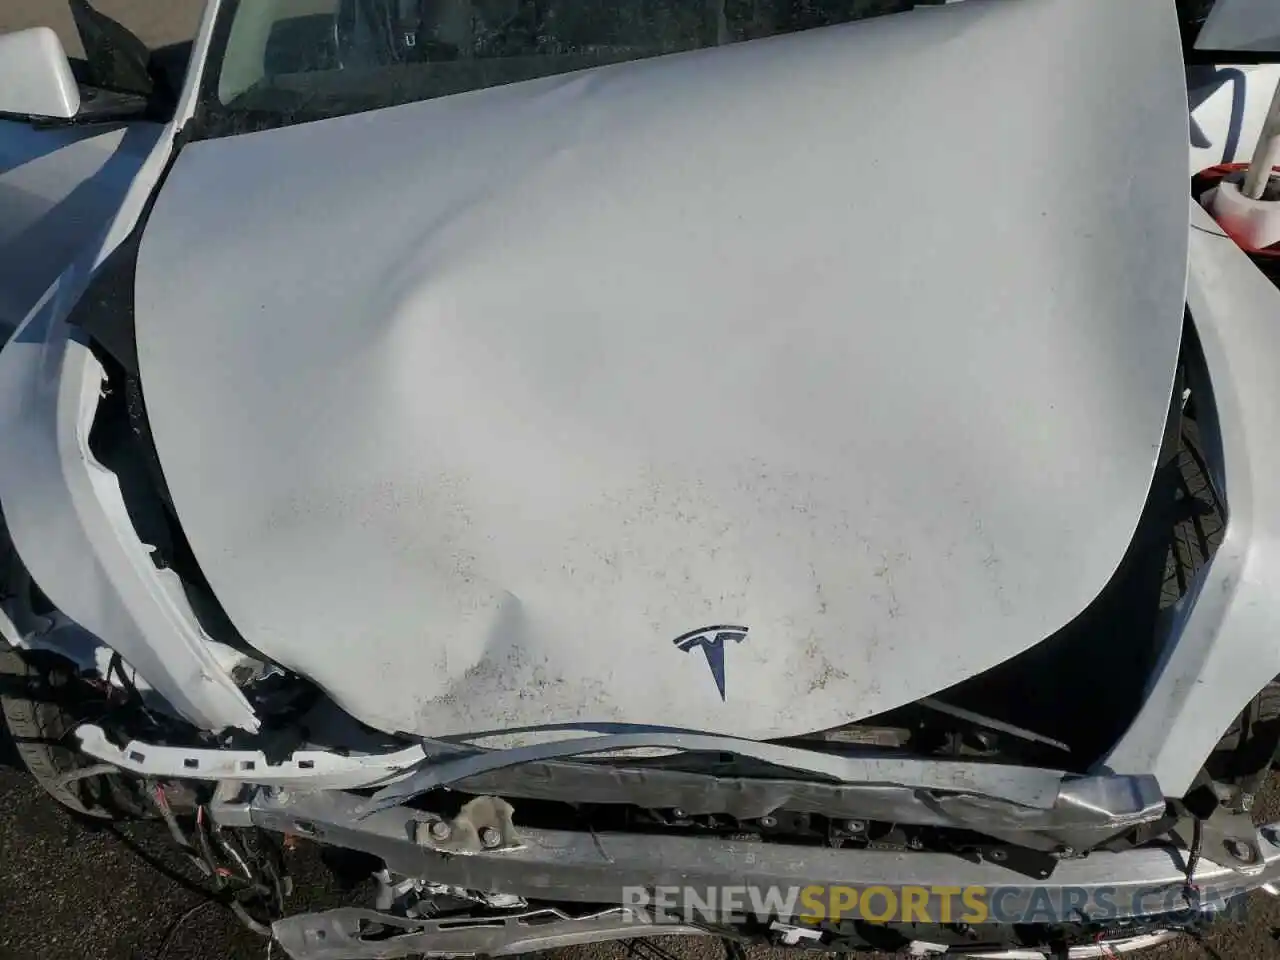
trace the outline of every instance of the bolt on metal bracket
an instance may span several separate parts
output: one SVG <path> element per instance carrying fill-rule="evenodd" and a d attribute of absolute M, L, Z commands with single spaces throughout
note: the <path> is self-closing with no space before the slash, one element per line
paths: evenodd
<path fill-rule="evenodd" d="M 513 823 L 513 807 L 501 798 L 486 796 L 473 799 L 463 806 L 455 817 L 450 819 L 430 814 L 413 821 L 413 839 L 419 846 L 442 853 L 469 854 L 521 849 L 524 845 Z"/>
<path fill-rule="evenodd" d="M 1202 857 L 1243 876 L 1253 876 L 1264 871 L 1266 862 L 1262 842 L 1267 839 L 1253 823 L 1248 813 L 1237 813 L 1225 807 L 1221 807 L 1202 823 Z M 1184 818 L 1173 829 L 1174 836 L 1190 849 L 1193 832 L 1193 822 Z"/>

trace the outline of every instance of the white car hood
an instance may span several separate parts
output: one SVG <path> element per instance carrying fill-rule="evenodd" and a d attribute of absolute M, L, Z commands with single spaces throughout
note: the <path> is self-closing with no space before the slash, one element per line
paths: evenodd
<path fill-rule="evenodd" d="M 1174 8 L 1163 0 L 975 0 L 916 13 L 587 72 L 185 147 L 177 159 L 146 228 L 138 266 L 136 330 L 144 393 L 163 470 L 194 553 L 234 623 L 253 646 L 314 680 L 356 717 L 378 728 L 437 735 L 581 721 L 672 725 L 763 738 L 829 728 L 912 700 L 991 667 L 1040 641 L 1081 612 L 1113 574 L 1135 530 L 1161 441 L 1182 325 L 1186 248 L 1186 101 Z M 707 642 L 675 643 L 688 632 L 719 625 L 748 628 Z M 723 661 L 724 696 L 709 663 Z"/>

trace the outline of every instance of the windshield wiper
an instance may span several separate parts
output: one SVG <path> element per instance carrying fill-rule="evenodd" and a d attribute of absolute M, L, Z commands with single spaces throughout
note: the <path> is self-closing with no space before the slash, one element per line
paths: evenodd
<path fill-rule="evenodd" d="M 915 757 L 833 753 L 712 734 L 659 731 L 649 731 L 577 738 L 500 750 L 479 749 L 458 758 L 459 743 L 440 740 L 422 740 L 423 749 L 443 751 L 447 756 L 429 757 L 415 766 L 409 776 L 376 792 L 359 810 L 361 818 L 401 804 L 415 796 L 464 779 L 526 763 L 645 748 L 665 748 L 683 751 L 728 753 L 842 783 L 895 785 L 910 788 L 976 794 L 1033 808 L 1047 809 L 1055 805 L 1065 773 L 1056 770 L 991 763 L 923 759 Z"/>

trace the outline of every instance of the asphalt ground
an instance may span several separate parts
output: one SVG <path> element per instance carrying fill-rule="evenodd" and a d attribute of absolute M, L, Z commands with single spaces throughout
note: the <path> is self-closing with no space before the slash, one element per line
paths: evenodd
<path fill-rule="evenodd" d="M 165 830 L 154 823 L 102 824 L 75 817 L 50 800 L 20 767 L 11 748 L 0 735 L 0 960 L 261 960 L 284 955 L 247 930 L 232 915 L 206 897 L 197 875 L 176 853 Z M 1279 960 L 1280 901 L 1260 894 L 1251 899 L 1247 921 L 1214 929 L 1203 941 L 1185 939 L 1143 954 L 1143 960 L 1248 960 Z M 200 19 L 202 0 L 96 0 L 97 7 L 122 22 L 154 48 L 190 39 Z M 368 887 L 348 886 L 322 860 L 317 848 L 301 845 L 290 854 L 296 892 L 291 903 L 295 911 L 322 909 L 348 904 L 367 905 Z M 56 28 L 73 56 L 80 52 L 65 0 L 0 0 L 0 32 L 44 24 Z M 715 942 L 665 940 L 662 944 L 686 960 L 718 960 L 723 954 Z M 561 951 L 555 960 L 620 960 L 627 955 L 621 946 L 608 945 Z M 1259 821 L 1280 821 L 1280 783 L 1273 782 L 1257 808 Z M 785 954 L 756 949 L 750 960 L 778 960 Z"/>

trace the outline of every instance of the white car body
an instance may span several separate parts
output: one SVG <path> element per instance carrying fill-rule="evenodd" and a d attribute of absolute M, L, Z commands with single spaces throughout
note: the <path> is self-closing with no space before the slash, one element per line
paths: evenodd
<path fill-rule="evenodd" d="M 1187 174 L 1250 154 L 1280 68 L 1224 65 L 1193 77 L 1190 124 L 1176 22 L 1166 0 L 979 0 L 209 140 L 193 135 L 220 10 L 212 0 L 172 120 L 53 131 L 0 119 L 0 320 L 18 328 L 0 355 L 0 504 L 20 558 L 65 622 L 116 650 L 173 712 L 204 732 L 253 734 L 265 723 L 228 668 L 228 651 L 172 569 L 158 569 L 121 478 L 93 454 L 90 437 L 112 370 L 74 312 L 118 251 L 128 252 L 134 358 L 164 485 L 191 551 L 238 637 L 262 658 L 312 682 L 348 715 L 382 734 L 526 744 L 598 727 L 765 741 L 809 735 L 888 713 L 993 670 L 1066 629 L 1107 591 L 1134 540 L 1166 442 L 1189 307 L 1218 424 L 1212 474 L 1231 509 L 1223 545 L 1162 623 L 1162 646 L 1130 719 L 1088 774 L 1151 778 L 1170 799 L 1185 795 L 1231 721 L 1280 669 L 1276 583 L 1280 461 L 1280 292 L 1186 195 Z M 292 767 L 277 782 L 332 787 L 384 783 L 409 761 L 399 754 L 374 776 L 342 760 Z M 102 738 L 90 753 L 142 774 L 157 771 Z M 266 754 L 224 756 L 220 777 L 244 780 Z M 1033 772 L 1009 769 L 1002 796 L 1030 796 Z M 7 623 L 10 644 L 32 644 L 19 622 Z"/>
<path fill-rule="evenodd" d="M 792 735 L 882 712 L 1003 661 L 1065 625 L 1106 584 L 1133 534 L 1162 434 L 1180 328 L 1182 214 L 1157 202 L 1181 176 L 1178 82 L 1160 3 L 1111 32 L 1086 85 L 1070 60 L 1025 71 L 1020 46 L 1031 33 L 1089 31 L 1090 11 L 1061 2 L 1009 18 L 976 4 L 682 56 L 658 69 L 646 61 L 574 79 L 542 81 L 185 148 L 169 173 L 139 257 L 138 352 L 166 477 L 201 564 L 245 639 L 277 661 L 311 675 L 357 717 L 389 731 L 452 734 L 579 719 L 668 724 L 759 737 Z M 99 635 L 123 633 L 57 587 L 75 550 L 53 547 L 52 519 L 21 510 L 14 536 L 39 583 L 77 621 Z M 724 698 L 670 641 L 716 622 L 747 625 L 751 640 L 728 656 L 733 695 Z M 997 104 L 998 128 L 964 122 L 945 79 L 974 58 L 991 65 L 960 98 Z M 1043 99 L 1066 89 L 1060 107 L 1085 123 L 1127 132 L 1064 152 Z M 1110 92 L 1160 70 L 1167 95 L 1131 127 L 1129 109 Z M 1162 136 L 1162 169 L 1108 197 L 1101 164 L 1139 165 Z M 890 89 L 912 82 L 921 94 L 885 110 L 879 97 L 831 114 L 873 78 Z M 903 188 L 869 188 L 891 164 L 904 185 L 934 177 L 940 201 L 917 207 Z M 945 323 L 955 291 L 918 276 L 965 277 L 975 318 Z M 44 484 L 28 457 L 11 460 L 6 502 Z M 1115 263 L 1113 283 L 1059 271 L 1097 256 Z M 978 438 L 949 416 L 964 395 L 977 421 L 1005 425 Z M 282 238 L 324 235 L 316 226 L 361 237 L 359 248 Z M 1104 390 L 1095 385 L 1099 350 L 1127 372 Z M 448 143 L 430 178 L 417 181 L 426 147 Z M 845 183 L 867 184 L 849 193 L 866 215 L 826 200 Z M 982 217 L 1009 224 L 977 245 L 968 241 Z M 673 113 L 664 106 L 672 85 L 699 91 Z M 301 390 L 287 403 L 263 403 L 283 379 Z M 869 257 L 905 264 L 899 273 L 855 269 Z M 952 190 L 1008 165 L 985 192 Z M 795 184 L 769 198 L 756 185 L 771 175 Z M 952 144 L 946 172 L 928 147 L 939 138 Z M 348 181 L 353 162 L 369 164 L 367 188 Z M 174 641 L 162 633 L 144 641 L 159 657 Z M 1111 211 L 1129 202 L 1146 214 L 1119 220 Z M 805 238 L 832 252 L 812 266 Z M 679 159 L 688 149 L 704 158 L 692 172 Z M 493 150 L 499 130 L 520 152 Z M 995 350 L 984 329 L 1009 328 Z"/>

